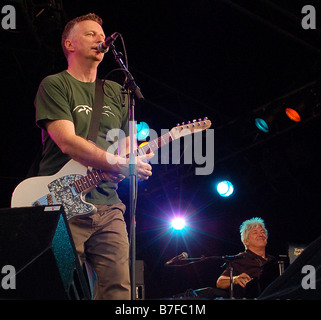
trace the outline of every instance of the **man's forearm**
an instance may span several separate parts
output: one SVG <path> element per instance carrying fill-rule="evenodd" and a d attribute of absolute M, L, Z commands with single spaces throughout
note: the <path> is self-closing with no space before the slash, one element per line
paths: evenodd
<path fill-rule="evenodd" d="M 230 286 L 230 278 L 226 276 L 220 276 L 218 279 L 216 284 L 217 288 L 222 289 L 228 289 Z"/>
<path fill-rule="evenodd" d="M 72 124 L 70 121 L 64 120 L 50 121 L 46 125 L 48 133 L 63 153 L 67 154 L 73 159 L 77 161 L 86 166 L 89 166 L 109 172 L 116 172 L 120 169 L 119 165 L 115 163 L 116 156 L 107 152 L 93 143 L 75 134 L 73 122 Z"/>
<path fill-rule="evenodd" d="M 116 172 L 119 168 L 115 164 L 115 155 L 108 153 L 104 150 L 93 143 L 82 138 L 83 137 L 76 136 L 68 143 L 66 143 L 62 149 L 62 152 L 67 154 L 73 159 L 81 163 L 86 166 L 88 166 L 105 171 L 112 171 Z"/>

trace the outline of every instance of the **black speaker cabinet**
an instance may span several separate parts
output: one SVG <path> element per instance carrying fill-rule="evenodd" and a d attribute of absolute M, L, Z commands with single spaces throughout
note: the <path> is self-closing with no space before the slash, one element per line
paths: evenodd
<path fill-rule="evenodd" d="M 71 236 L 68 224 L 62 206 L 51 206 L 27 207 L 22 208 L 0 209 L 0 281 L 0 299 L 27 299 L 38 300 L 42 299 L 77 300 L 85 300 L 90 299 L 90 295 L 85 277 L 80 265 Z M 15 276 L 10 281 L 8 268 L 15 269 Z M 10 286 L 7 284 L 15 284 Z"/>
<path fill-rule="evenodd" d="M 303 250 L 303 252 L 297 257 L 293 263 L 289 265 L 285 272 L 269 285 L 261 294 L 258 298 L 264 300 L 268 299 L 279 300 L 283 299 L 306 300 L 321 300 L 321 236 Z M 308 280 L 304 280 L 305 276 L 309 278 Z M 309 285 L 303 285 L 307 281 Z M 311 284 L 313 281 L 313 287 Z M 306 267 L 309 271 L 308 273 Z"/>

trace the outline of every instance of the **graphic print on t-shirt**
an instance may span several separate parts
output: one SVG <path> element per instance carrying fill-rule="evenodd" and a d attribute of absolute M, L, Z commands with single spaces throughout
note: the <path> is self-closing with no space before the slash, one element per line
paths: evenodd
<path fill-rule="evenodd" d="M 87 105 L 78 105 L 71 111 L 74 112 L 85 112 L 87 116 L 92 110 L 92 107 L 91 107 Z M 111 115 L 115 117 L 115 114 L 111 111 L 111 107 L 109 106 L 103 106 L 102 116 L 103 115 L 105 115 L 109 117 Z"/>
<path fill-rule="evenodd" d="M 72 112 L 76 112 L 76 111 L 80 113 L 80 112 L 84 112 L 88 115 L 92 110 L 92 107 L 91 107 L 87 105 L 79 105 L 75 107 L 72 111 Z"/>

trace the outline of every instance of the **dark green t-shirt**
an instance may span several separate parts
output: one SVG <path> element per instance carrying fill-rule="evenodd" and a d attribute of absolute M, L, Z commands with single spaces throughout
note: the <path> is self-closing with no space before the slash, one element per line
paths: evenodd
<path fill-rule="evenodd" d="M 38 175 L 52 175 L 59 171 L 71 158 L 67 155 L 62 153 L 58 146 L 52 140 L 44 127 L 44 120 L 71 120 L 74 124 L 76 134 L 86 139 L 89 131 L 95 92 L 95 82 L 81 82 L 70 75 L 67 71 L 65 71 L 46 77 L 40 84 L 35 100 L 36 114 L 36 120 L 38 125 L 42 130 L 43 149 L 42 158 L 40 162 Z M 121 93 L 121 86 L 115 82 L 109 81 L 105 81 L 105 88 L 104 103 L 102 112 L 100 125 L 96 143 L 100 147 L 106 150 L 115 143 L 105 138 L 110 129 L 121 129 L 128 137 L 128 108 L 127 101 Z M 114 204 L 120 201 L 117 194 L 117 184 L 104 181 L 86 195 L 86 200 L 95 204 Z"/>

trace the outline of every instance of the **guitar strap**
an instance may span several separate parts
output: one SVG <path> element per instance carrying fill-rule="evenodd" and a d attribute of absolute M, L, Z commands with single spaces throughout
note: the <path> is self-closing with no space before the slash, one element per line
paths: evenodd
<path fill-rule="evenodd" d="M 97 78 L 95 84 L 95 95 L 93 108 L 90 126 L 88 135 L 87 139 L 95 143 L 97 138 L 100 122 L 102 111 L 104 97 L 103 86 L 103 81 Z"/>

